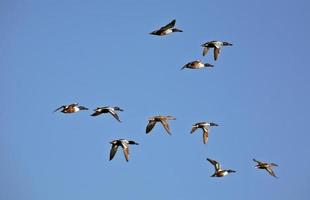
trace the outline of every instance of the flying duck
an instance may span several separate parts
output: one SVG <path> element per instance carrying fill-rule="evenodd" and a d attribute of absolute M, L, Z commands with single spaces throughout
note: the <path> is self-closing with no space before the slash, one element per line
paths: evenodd
<path fill-rule="evenodd" d="M 176 118 L 172 116 L 154 116 L 150 118 L 149 117 L 148 123 L 146 129 L 146 133 L 148 134 L 154 127 L 157 122 L 160 122 L 163 126 L 168 134 L 171 134 L 170 128 L 168 123 L 167 120 L 175 120 Z"/>
<path fill-rule="evenodd" d="M 123 150 L 125 158 L 128 163 L 129 159 L 129 144 L 139 145 L 138 144 L 138 143 L 134 141 L 130 140 L 122 139 L 117 139 L 119 140 L 114 140 L 109 143 L 112 144 L 110 152 L 110 156 L 109 160 L 111 161 L 114 157 L 116 153 L 119 146 L 121 146 Z"/>
<path fill-rule="evenodd" d="M 203 56 L 205 56 L 208 52 L 209 48 L 214 48 L 214 60 L 217 60 L 218 56 L 220 53 L 221 48 L 224 46 L 230 46 L 234 45 L 228 42 L 216 41 L 210 41 L 208 42 L 207 42 L 201 45 L 203 48 L 204 46 L 203 52 Z"/>
<path fill-rule="evenodd" d="M 89 109 L 83 106 L 79 106 L 78 103 L 72 103 L 74 104 L 66 105 L 61 106 L 54 111 L 55 112 L 59 110 L 61 110 L 62 113 L 73 113 L 77 112 L 81 110 L 87 110 Z"/>
<path fill-rule="evenodd" d="M 200 69 L 206 67 L 213 67 L 214 65 L 207 63 L 203 63 L 203 62 L 199 60 L 195 60 L 195 61 L 190 62 L 184 65 L 181 69 L 182 70 L 186 68 L 193 69 Z"/>
<path fill-rule="evenodd" d="M 154 35 L 161 36 L 167 35 L 173 32 L 183 32 L 182 30 L 175 28 L 174 28 L 176 21 L 175 19 L 173 20 L 168 24 L 164 26 L 159 29 L 152 32 L 150 34 Z"/>
<path fill-rule="evenodd" d="M 203 143 L 206 144 L 208 140 L 208 136 L 209 128 L 212 126 L 218 126 L 218 124 L 211 122 L 212 123 L 206 122 L 199 122 L 193 125 L 190 133 L 192 134 L 193 133 L 197 130 L 195 129 L 201 128 L 203 131 Z"/>
<path fill-rule="evenodd" d="M 277 164 L 273 163 L 267 163 L 259 161 L 255 159 L 252 160 L 258 164 L 254 167 L 260 169 L 264 169 L 272 176 L 276 178 L 278 178 L 275 174 L 272 169 L 274 166 L 278 166 Z"/>
<path fill-rule="evenodd" d="M 215 167 L 215 171 L 213 175 L 210 177 L 222 177 L 228 175 L 230 173 L 235 173 L 236 171 L 229 169 L 221 169 L 221 168 L 220 164 L 216 161 L 209 158 L 206 159 Z"/>
<path fill-rule="evenodd" d="M 93 111 L 96 111 L 92 114 L 90 115 L 93 116 L 97 116 L 103 113 L 110 113 L 117 121 L 121 122 L 121 121 L 118 116 L 117 113 L 117 111 L 122 111 L 124 110 L 116 106 L 114 107 L 106 106 L 104 107 L 98 107 Z"/>

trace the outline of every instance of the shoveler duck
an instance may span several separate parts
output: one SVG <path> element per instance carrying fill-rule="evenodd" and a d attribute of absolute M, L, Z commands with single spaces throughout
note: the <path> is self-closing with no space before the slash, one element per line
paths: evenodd
<path fill-rule="evenodd" d="M 192 134 L 193 133 L 197 130 L 195 129 L 201 128 L 203 131 L 203 143 L 206 144 L 208 140 L 208 136 L 209 128 L 212 126 L 218 126 L 218 124 L 212 122 L 208 123 L 210 122 L 199 122 L 193 125 L 190 133 Z"/>
<path fill-rule="evenodd" d="M 77 112 L 81 110 L 87 110 L 89 109 L 83 106 L 79 106 L 78 103 L 72 103 L 74 104 L 66 105 L 61 106 L 54 111 L 55 112 L 59 110 L 61 110 L 62 113 L 73 113 Z"/>
<path fill-rule="evenodd" d="M 160 122 L 161 123 L 168 134 L 171 134 L 170 128 L 168 123 L 167 120 L 175 120 L 176 118 L 172 116 L 154 116 L 150 118 L 149 117 L 148 123 L 146 129 L 146 133 L 148 134 L 154 127 L 157 122 Z"/>
<path fill-rule="evenodd" d="M 207 63 L 203 63 L 203 62 L 199 60 L 195 60 L 195 61 L 190 62 L 184 65 L 181 69 L 182 70 L 186 68 L 193 69 L 199 69 L 207 67 L 213 67 L 214 65 Z"/>
<path fill-rule="evenodd" d="M 123 150 L 124 155 L 127 162 L 129 161 L 129 144 L 138 145 L 138 143 L 132 140 L 121 139 L 115 140 L 114 140 L 109 143 L 112 144 L 110 152 L 110 156 L 109 160 L 112 160 L 114 157 L 116 153 L 119 146 L 121 146 Z"/>
<path fill-rule="evenodd" d="M 149 34 L 161 36 L 167 35 L 173 32 L 183 32 L 182 30 L 175 28 L 174 28 L 176 21 L 175 19 L 173 20 L 168 24 L 164 26 L 159 29 L 152 32 Z"/>
<path fill-rule="evenodd" d="M 224 46 L 230 46 L 234 45 L 228 42 L 216 41 L 210 41 L 208 42 L 207 42 L 201 45 L 203 48 L 204 46 L 203 52 L 203 56 L 205 56 L 208 52 L 209 48 L 214 48 L 214 60 L 217 60 L 218 56 L 220 53 L 221 48 Z"/>
<path fill-rule="evenodd" d="M 220 164 L 216 161 L 209 158 L 206 159 L 215 167 L 215 171 L 213 175 L 210 177 L 222 177 L 228 175 L 229 173 L 233 173 L 237 172 L 235 170 L 227 169 L 221 169 L 221 168 Z"/>
<path fill-rule="evenodd" d="M 272 169 L 273 167 L 278 166 L 277 164 L 273 163 L 267 163 L 259 161 L 255 159 L 252 160 L 258 164 L 254 167 L 260 169 L 264 169 L 272 176 L 276 178 L 278 178 L 275 174 Z"/>
<path fill-rule="evenodd" d="M 118 116 L 117 113 L 117 111 L 124 111 L 124 110 L 116 106 L 114 107 L 106 106 L 104 107 L 98 107 L 95 109 L 93 110 L 96 111 L 92 114 L 90 115 L 93 116 L 97 116 L 104 113 L 110 113 L 117 121 L 121 122 L 121 121 Z"/>

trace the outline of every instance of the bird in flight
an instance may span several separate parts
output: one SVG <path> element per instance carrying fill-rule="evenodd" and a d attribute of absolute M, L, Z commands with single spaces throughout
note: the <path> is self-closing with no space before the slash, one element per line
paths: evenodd
<path fill-rule="evenodd" d="M 229 169 L 221 169 L 221 168 L 220 164 L 216 161 L 209 158 L 206 159 L 214 166 L 215 170 L 214 174 L 210 177 L 222 177 L 228 175 L 230 173 L 235 173 L 236 171 Z"/>
<path fill-rule="evenodd" d="M 123 150 L 124 155 L 127 162 L 129 161 L 129 144 L 138 145 L 138 143 L 132 140 L 121 139 L 115 140 L 114 140 L 109 143 L 112 144 L 110 152 L 110 156 L 109 160 L 112 160 L 114 157 L 116 153 L 119 146 L 121 146 Z"/>
<path fill-rule="evenodd" d="M 116 106 L 114 107 L 106 106 L 104 107 L 98 107 L 93 111 L 96 111 L 92 114 L 90 115 L 93 116 L 97 116 L 104 113 L 110 113 L 117 121 L 121 122 L 121 119 L 120 121 L 118 114 L 117 116 L 117 111 L 124 111 L 124 110 Z"/>
<path fill-rule="evenodd" d="M 194 60 L 196 61 L 192 61 L 184 65 L 181 69 L 182 70 L 186 68 L 191 69 L 199 69 L 207 67 L 214 67 L 214 65 L 207 63 L 203 63 L 203 62 L 199 60 Z"/>
<path fill-rule="evenodd" d="M 197 130 L 195 129 L 201 128 L 203 131 L 203 143 L 206 144 L 208 140 L 209 127 L 210 128 L 212 126 L 218 126 L 218 124 L 212 122 L 208 123 L 210 122 L 199 122 L 193 125 L 190 133 L 192 134 L 193 133 Z"/>
<path fill-rule="evenodd" d="M 170 128 L 168 123 L 167 120 L 175 120 L 176 118 L 172 116 L 154 116 L 150 118 L 149 117 L 148 123 L 146 128 L 146 132 L 147 134 L 150 133 L 150 132 L 154 127 L 157 122 L 160 122 L 161 123 L 168 134 L 171 134 Z"/>
<path fill-rule="evenodd" d="M 207 42 L 201 45 L 203 48 L 204 46 L 203 52 L 203 56 L 205 56 L 208 52 L 209 48 L 214 48 L 214 60 L 216 61 L 220 53 L 221 48 L 224 46 L 230 46 L 234 45 L 228 42 L 222 41 L 224 42 L 220 41 L 210 41 L 208 42 Z"/>
<path fill-rule="evenodd" d="M 278 166 L 277 164 L 273 163 L 267 163 L 259 161 L 255 159 L 252 160 L 258 164 L 254 167 L 260 169 L 264 169 L 272 176 L 276 178 L 278 178 L 275 174 L 272 169 L 273 167 Z"/>
<path fill-rule="evenodd" d="M 174 28 L 176 21 L 175 19 L 173 20 L 168 24 L 164 26 L 159 29 L 152 32 L 150 34 L 154 35 L 161 36 L 167 35 L 173 32 L 183 32 L 182 30 L 175 28 Z"/>
<path fill-rule="evenodd" d="M 87 110 L 89 109 L 83 106 L 79 106 L 78 103 L 72 103 L 74 104 L 65 105 L 61 106 L 54 111 L 55 112 L 61 110 L 60 112 L 68 114 L 66 113 L 73 113 L 77 112 L 81 110 Z"/>

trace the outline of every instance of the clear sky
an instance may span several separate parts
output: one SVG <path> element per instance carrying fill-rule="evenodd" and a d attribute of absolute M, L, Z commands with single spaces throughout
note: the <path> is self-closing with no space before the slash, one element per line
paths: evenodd
<path fill-rule="evenodd" d="M 156 200 L 161 199 L 196 200 L 209 199 L 274 200 L 309 199 L 310 170 L 309 151 L 309 104 L 310 100 L 309 61 L 309 1 L 249 0 L 154 1 L 120 0 L 108 1 L 16 0 L 0 0 L 0 79 L 1 103 L 0 122 L 0 200 L 86 200 L 119 199 Z M 104 105 L 118 106 L 126 110 L 119 114 L 123 124 L 108 115 L 90 117 L 91 110 L 68 115 L 53 112 L 57 107 L 75 102 L 92 109 Z M 141 144 L 130 148 L 130 160 L 127 164 L 120 150 L 112 161 L 108 161 L 111 140 L 119 138 L 133 139 Z M 172 136 L 167 135 L 162 127 L 157 125 L 149 136 L 144 133 L 148 117 L 159 114 L 175 116 L 178 120 L 170 121 Z M 224 48 L 216 62 L 212 59 L 213 51 L 203 58 L 201 44 L 211 40 L 222 40 L 232 42 L 234 46 Z M 191 124 L 206 120 L 215 122 L 221 125 L 211 130 L 208 144 L 203 146 L 201 130 L 190 136 Z M 177 19 L 176 26 L 185 31 L 164 37 L 158 37 L 147 34 L 173 20 Z M 215 169 L 206 161 L 207 157 L 218 160 L 224 168 L 236 169 L 237 173 L 221 178 L 210 178 Z M 276 163 L 280 166 L 274 169 L 279 179 L 269 176 L 266 171 L 254 169 L 252 158 Z M 179 71 L 184 64 L 198 58 L 215 65 L 212 69 Z"/>

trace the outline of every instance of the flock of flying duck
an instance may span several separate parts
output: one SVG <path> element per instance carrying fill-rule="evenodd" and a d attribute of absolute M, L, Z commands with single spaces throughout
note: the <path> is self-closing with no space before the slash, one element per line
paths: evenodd
<path fill-rule="evenodd" d="M 111 146 L 109 161 L 113 159 L 117 151 L 118 147 L 122 147 L 125 158 L 128 163 L 129 159 L 129 145 L 138 145 L 138 143 L 132 140 L 122 139 L 118 139 L 110 142 Z M 148 123 L 146 127 L 146 134 L 149 134 L 156 124 L 157 122 L 161 123 L 167 134 L 171 135 L 171 131 L 167 120 L 175 120 L 176 118 L 172 116 L 163 116 L 159 115 L 148 118 Z M 221 48 L 224 46 L 232 46 L 232 44 L 228 42 L 222 41 L 210 41 L 200 45 L 204 48 L 203 51 L 203 56 L 205 56 L 210 48 L 214 48 L 214 60 L 216 61 L 220 53 Z M 122 122 L 121 121 L 117 113 L 119 111 L 125 111 L 117 106 L 112 107 L 110 106 L 105 106 L 103 107 L 97 107 L 91 115 L 94 117 L 106 113 L 111 114 L 118 122 Z M 203 143 L 206 144 L 208 140 L 209 129 L 214 126 L 218 126 L 218 124 L 211 122 L 205 122 L 200 122 L 193 124 L 190 133 L 192 134 L 198 129 L 202 129 L 203 135 Z M 164 36 L 170 34 L 174 32 L 184 32 L 178 28 L 174 28 L 175 26 L 176 20 L 172 20 L 170 23 L 164 26 L 159 29 L 152 32 L 149 34 L 160 36 Z M 60 106 L 53 112 L 59 111 L 66 114 L 70 113 L 74 113 L 83 110 L 89 110 L 87 107 L 79 105 L 78 103 L 72 103 L 74 104 Z M 208 158 L 206 159 L 214 166 L 215 170 L 214 174 L 210 177 L 222 177 L 227 175 L 230 173 L 234 173 L 237 171 L 230 169 L 222 169 L 220 164 L 215 160 Z M 277 177 L 273 171 L 272 168 L 279 165 L 273 163 L 269 163 L 263 162 L 253 159 L 254 162 L 256 162 L 255 168 L 261 169 L 265 169 L 270 175 L 277 178 Z M 195 60 L 184 65 L 181 70 L 186 68 L 191 69 L 200 69 L 206 67 L 213 67 L 214 65 L 208 63 L 204 63 L 199 60 Z"/>

